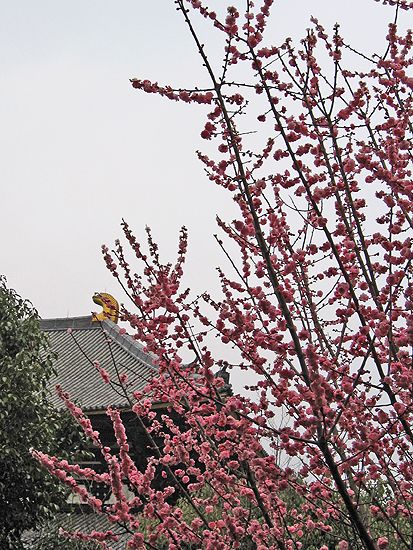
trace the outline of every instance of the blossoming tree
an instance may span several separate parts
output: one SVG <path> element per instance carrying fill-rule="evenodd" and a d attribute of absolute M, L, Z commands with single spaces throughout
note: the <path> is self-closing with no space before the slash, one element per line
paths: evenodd
<path fill-rule="evenodd" d="M 134 275 L 124 246 L 118 240 L 114 251 L 102 247 L 109 271 L 121 282 L 134 307 L 122 311 L 137 338 L 155 357 L 160 371 L 143 393 L 134 393 L 125 376 L 115 381 L 128 395 L 138 424 L 146 430 L 153 453 L 145 471 L 139 471 L 131 458 L 120 412 L 109 408 L 119 446 L 117 455 L 104 446 L 88 420 L 61 390 L 62 397 L 107 461 L 108 472 L 100 475 L 34 451 L 36 457 L 99 513 L 104 513 L 116 524 L 111 532 L 71 535 L 108 546 L 122 528 L 130 534 L 129 548 L 281 549 L 413 548 L 413 395 L 412 178 L 412 33 L 398 31 L 398 20 L 413 7 L 410 1 L 383 0 L 376 9 L 393 9 L 394 21 L 389 25 L 382 55 L 370 57 L 351 49 L 336 26 L 330 35 L 316 19 L 297 48 L 289 39 L 279 46 L 272 45 L 265 33 L 273 0 L 246 1 L 241 8 L 229 7 L 223 15 L 213 12 L 200 0 L 175 0 L 212 83 L 210 89 L 184 89 L 133 78 L 132 87 L 176 101 L 210 106 L 201 135 L 212 154 L 197 153 L 211 181 L 224 188 L 240 210 L 234 221 L 217 220 L 222 235 L 216 239 L 232 269 L 218 272 L 223 295 L 217 298 L 208 293 L 196 297 L 180 286 L 187 245 L 186 229 L 182 230 L 176 264 L 163 264 L 149 230 L 147 253 L 124 222 L 124 236 L 142 270 Z M 197 17 L 204 17 L 226 39 L 223 63 L 218 72 L 211 64 L 195 27 Z M 223 376 L 214 376 L 215 369 L 254 372 L 255 398 L 225 393 Z M 116 502 L 105 508 L 74 479 L 74 475 L 102 482 L 111 486 Z M 166 402 L 185 422 L 178 427 L 171 415 L 157 416 L 151 406 L 154 401 Z M 158 471 L 170 481 L 163 490 L 155 490 L 151 482 Z M 197 359 L 189 365 L 183 365 L 182 350 L 188 347 Z M 210 344 L 211 333 L 217 336 L 222 348 Z M 181 496 L 175 504 L 169 499 L 174 492 Z"/>

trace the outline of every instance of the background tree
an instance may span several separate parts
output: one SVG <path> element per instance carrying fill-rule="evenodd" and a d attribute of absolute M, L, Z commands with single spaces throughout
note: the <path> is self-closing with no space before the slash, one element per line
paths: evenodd
<path fill-rule="evenodd" d="M 397 30 L 400 13 L 413 7 L 408 1 L 383 0 L 394 10 L 382 52 L 371 56 L 354 51 L 341 35 L 337 25 L 330 36 L 315 18 L 298 48 L 288 39 L 280 45 L 263 42 L 273 0 L 228 7 L 226 13 L 215 13 L 198 0 L 176 1 L 212 83 L 209 89 L 179 88 L 133 78 L 133 87 L 178 101 L 210 106 L 201 137 L 209 142 L 209 154 L 198 153 L 210 180 L 222 187 L 240 209 L 237 218 L 229 222 L 217 219 L 223 236 L 216 239 L 230 263 L 232 275 L 219 268 L 222 296 L 193 296 L 181 285 L 187 242 L 186 230 L 182 230 L 176 264 L 163 264 L 148 229 L 148 251 L 144 251 L 126 223 L 122 230 L 142 269 L 131 269 L 123 245 L 118 241 L 114 251 L 102 248 L 108 268 L 124 287 L 133 307 L 122 311 L 137 337 L 156 358 L 160 372 L 143 393 L 132 392 L 126 371 L 114 383 L 123 385 L 139 424 L 146 427 L 154 457 L 143 472 L 132 461 L 119 411 L 110 409 L 120 452 L 113 455 L 101 442 L 82 413 L 61 389 L 61 397 L 106 459 L 109 471 L 98 479 L 111 486 L 116 502 L 108 508 L 72 480 L 79 470 L 36 451 L 35 456 L 88 503 L 130 532 L 130 548 L 158 548 L 166 541 L 171 550 L 188 547 L 214 549 L 238 548 L 250 544 L 256 549 L 412 548 L 413 451 L 413 380 L 412 199 L 412 32 Z M 214 377 L 214 369 L 228 364 L 229 370 L 252 373 L 254 397 L 235 395 L 222 399 L 222 378 Z M 195 27 L 195 16 L 208 20 L 224 39 L 223 63 L 215 70 Z M 164 401 L 186 420 L 182 430 L 166 414 L 160 423 L 151 409 L 152 401 Z M 151 483 L 160 467 L 173 482 L 162 491 L 155 491 Z M 168 496 L 178 490 L 192 512 L 184 514 L 182 506 L 168 504 Z M 116 532 L 82 535 L 109 545 Z M 188 367 L 181 358 L 186 347 L 197 359 Z M 133 493 L 132 499 L 123 489 L 126 482 Z M 82 472 L 84 478 L 94 478 L 96 473 Z"/>
<path fill-rule="evenodd" d="M 58 483 L 32 460 L 29 451 L 30 447 L 41 447 L 51 452 L 65 452 L 68 447 L 76 449 L 79 440 L 77 432 L 70 417 L 53 409 L 47 399 L 48 382 L 53 372 L 53 364 L 54 356 L 49 347 L 48 340 L 39 328 L 39 318 L 36 311 L 28 301 L 23 299 L 14 291 L 7 288 L 5 278 L 0 278 L 0 511 L 0 547 L 6 549 L 17 549 L 22 547 L 21 535 L 23 531 L 34 528 L 53 514 L 64 501 L 66 493 Z"/>

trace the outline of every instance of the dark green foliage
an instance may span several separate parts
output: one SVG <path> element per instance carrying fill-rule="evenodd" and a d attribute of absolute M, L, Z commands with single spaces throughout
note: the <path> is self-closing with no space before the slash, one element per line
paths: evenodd
<path fill-rule="evenodd" d="M 74 430 L 66 415 L 62 422 L 60 413 L 53 409 L 47 399 L 47 383 L 53 373 L 53 363 L 54 357 L 49 348 L 46 336 L 41 332 L 37 313 L 31 304 L 6 287 L 4 278 L 0 277 L 0 546 L 1 550 L 22 548 L 21 535 L 24 530 L 35 528 L 39 523 L 53 514 L 65 500 L 65 492 L 31 456 L 28 450 L 32 447 L 53 453 L 60 447 L 67 448 L 59 434 Z"/>

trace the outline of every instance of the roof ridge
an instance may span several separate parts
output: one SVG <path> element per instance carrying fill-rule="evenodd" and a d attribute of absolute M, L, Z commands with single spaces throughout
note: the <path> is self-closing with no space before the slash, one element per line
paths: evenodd
<path fill-rule="evenodd" d="M 100 329 L 100 325 L 92 320 L 92 314 L 87 316 L 71 317 L 62 318 L 40 319 L 40 326 L 41 330 L 46 331 L 63 331 L 69 329 L 95 329 Z"/>

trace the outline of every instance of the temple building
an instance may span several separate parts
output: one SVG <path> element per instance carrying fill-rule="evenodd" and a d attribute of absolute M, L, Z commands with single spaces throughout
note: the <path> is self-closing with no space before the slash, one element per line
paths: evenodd
<path fill-rule="evenodd" d="M 116 451 L 117 445 L 111 421 L 106 414 L 107 407 L 112 406 L 122 411 L 122 418 L 126 428 L 129 441 L 140 453 L 133 453 L 133 458 L 138 467 L 144 468 L 150 451 L 145 434 L 139 427 L 131 407 L 130 395 L 122 389 L 119 380 L 121 375 L 126 374 L 133 391 L 142 390 L 151 378 L 156 375 L 157 369 L 152 358 L 137 341 L 125 333 L 118 325 L 119 308 L 115 299 L 106 293 L 94 294 L 93 301 L 103 307 L 102 312 L 88 316 L 51 319 L 43 319 L 40 323 L 41 329 L 48 335 L 52 351 L 56 354 L 55 368 L 56 374 L 50 382 L 51 388 L 50 399 L 57 408 L 65 407 L 53 388 L 57 383 L 69 394 L 72 401 L 79 405 L 92 422 L 93 428 L 99 431 L 102 442 Z M 107 521 L 104 515 L 94 513 L 86 506 L 82 504 L 72 495 L 68 501 L 66 510 L 58 514 L 54 522 L 45 528 L 49 531 L 57 531 L 59 526 L 69 531 L 90 532 L 94 530 L 103 531 L 115 527 Z M 80 460 L 79 464 L 84 467 L 90 467 L 99 472 L 105 471 L 106 467 L 99 450 L 90 446 L 87 450 L 88 458 Z M 106 487 L 91 483 L 87 488 L 106 504 L 111 504 L 112 498 Z M 125 543 L 122 539 L 117 543 L 111 543 L 113 550 L 119 550 L 125 548 Z M 165 403 L 154 403 L 153 408 L 164 412 Z M 109 375 L 109 380 L 102 378 L 102 371 Z M 166 482 L 160 477 L 159 482 L 160 486 Z"/>
<path fill-rule="evenodd" d="M 153 451 L 146 434 L 131 409 L 133 404 L 132 391 L 141 391 L 158 372 L 153 357 L 144 351 L 142 346 L 118 326 L 119 308 L 117 301 L 107 293 L 96 293 L 92 300 L 103 308 L 101 312 L 87 316 L 50 319 L 43 319 L 40 323 L 41 329 L 48 335 L 52 351 L 56 354 L 55 368 L 56 374 L 50 382 L 50 399 L 56 408 L 63 409 L 64 405 L 54 389 L 57 383 L 83 411 L 91 421 L 94 429 L 99 432 L 102 443 L 116 452 L 118 448 L 111 421 L 105 412 L 109 406 L 120 410 L 130 446 L 130 454 L 139 470 L 143 471 Z M 117 528 L 108 522 L 104 514 L 93 513 L 89 507 L 80 503 L 76 496 L 70 496 L 65 510 L 58 514 L 54 521 L 45 527 L 45 532 L 57 532 L 59 527 L 69 531 L 104 531 Z M 79 459 L 74 456 L 73 461 L 84 467 L 90 467 L 99 473 L 108 470 L 99 450 L 89 444 L 86 449 L 86 458 Z M 112 503 L 112 497 L 106 485 L 78 481 L 86 485 L 89 491 L 102 500 L 104 506 Z M 215 375 L 224 379 L 224 385 L 221 389 L 223 398 L 232 392 L 228 373 L 224 367 Z M 161 416 L 165 414 L 168 402 L 153 402 L 152 408 L 161 423 Z M 161 470 L 154 480 L 155 487 L 160 489 L 173 481 L 161 476 Z M 126 541 L 121 538 L 118 543 L 111 542 L 112 550 L 124 550 Z M 120 382 L 126 374 L 130 391 L 125 391 Z M 184 421 L 175 413 L 167 412 L 174 417 L 174 422 L 179 424 Z M 164 443 L 156 435 L 151 435 L 160 449 Z M 180 498 L 178 490 L 173 498 Z M 30 535 L 38 536 L 43 534 L 38 532 Z"/>

